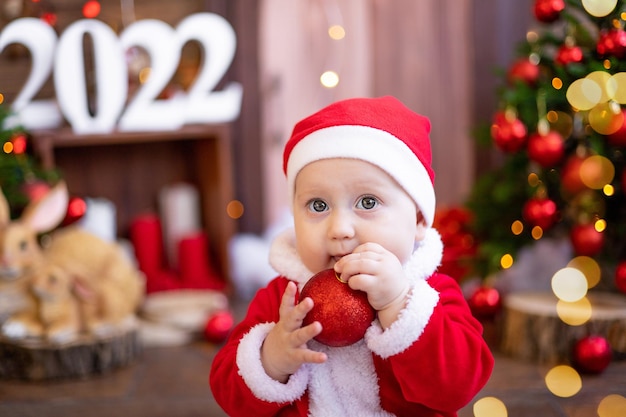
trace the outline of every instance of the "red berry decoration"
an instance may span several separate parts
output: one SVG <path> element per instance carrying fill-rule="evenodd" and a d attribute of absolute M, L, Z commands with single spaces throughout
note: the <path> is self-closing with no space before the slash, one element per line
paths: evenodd
<path fill-rule="evenodd" d="M 543 23 L 551 23 L 557 20 L 560 16 L 561 11 L 565 8 L 564 0 L 536 0 L 534 6 L 533 11 L 535 16 L 537 20 Z"/>
<path fill-rule="evenodd" d="M 500 294 L 498 290 L 492 287 L 486 286 L 483 285 L 477 288 L 468 300 L 468 304 L 472 313 L 476 318 L 485 320 L 488 319 L 493 319 L 500 311 L 502 306 L 502 302 Z"/>
<path fill-rule="evenodd" d="M 621 261 L 617 266 L 614 279 L 615 280 L 615 284 L 618 290 L 625 294 L 626 294 L 626 261 Z"/>
<path fill-rule="evenodd" d="M 527 150 L 530 158 L 540 164 L 543 168 L 548 168 L 553 166 L 560 162 L 563 157 L 565 147 L 563 137 L 557 131 L 550 131 L 545 135 L 535 133 L 529 136 Z"/>
<path fill-rule="evenodd" d="M 567 65 L 571 63 L 577 63 L 583 61 L 583 53 L 581 48 L 575 45 L 570 46 L 566 45 L 562 45 L 557 51 L 555 58 L 555 63 L 563 66 Z"/>
<path fill-rule="evenodd" d="M 514 62 L 507 72 L 507 79 L 510 84 L 514 84 L 515 82 L 520 81 L 524 83 L 529 85 L 533 85 L 537 82 L 540 73 L 539 66 L 533 63 L 527 58 L 523 58 Z"/>
<path fill-rule="evenodd" d="M 596 47 L 597 53 L 602 56 L 613 56 L 617 58 L 623 58 L 626 54 L 626 32 L 622 29 L 613 28 L 611 29 L 601 31 Z"/>
<path fill-rule="evenodd" d="M 217 343 L 221 343 L 226 340 L 234 325 L 234 319 L 232 315 L 229 311 L 218 311 L 210 316 L 207 321 L 204 330 L 204 337 L 210 342 Z"/>
<path fill-rule="evenodd" d="M 375 317 L 375 311 L 368 302 L 366 293 L 361 291 L 351 289 L 347 283 L 340 280 L 333 269 L 328 269 L 320 272 L 311 277 L 301 291 L 300 300 L 310 296 L 315 305 L 302 322 L 304 326 L 317 321 L 322 324 L 322 332 L 314 338 L 319 342 L 332 347 L 348 346 L 362 339 Z"/>
<path fill-rule="evenodd" d="M 616 131 L 608 135 L 608 141 L 611 145 L 618 146 L 626 146 L 626 109 L 622 109 L 623 121 L 621 127 Z"/>
<path fill-rule="evenodd" d="M 491 127 L 491 136 L 496 146 L 500 149 L 506 152 L 516 152 L 522 148 L 526 141 L 527 130 L 524 124 L 516 117 L 507 117 L 506 112 L 496 112 Z"/>
<path fill-rule="evenodd" d="M 579 256 L 587 256 L 592 257 L 600 253 L 604 245 L 604 233 L 596 231 L 594 224 L 590 223 L 591 224 L 580 224 L 573 227 L 570 232 L 570 239 L 575 253 Z"/>
<path fill-rule="evenodd" d="M 573 351 L 573 358 L 574 366 L 580 371 L 586 373 L 600 373 L 606 369 L 612 360 L 612 351 L 609 343 L 604 337 L 597 335 L 590 335 L 579 340 L 575 345 Z"/>
<path fill-rule="evenodd" d="M 531 225 L 540 227 L 544 230 L 548 229 L 556 222 L 558 213 L 556 203 L 550 199 L 544 198 L 532 198 L 525 203 L 522 212 L 524 219 Z"/>

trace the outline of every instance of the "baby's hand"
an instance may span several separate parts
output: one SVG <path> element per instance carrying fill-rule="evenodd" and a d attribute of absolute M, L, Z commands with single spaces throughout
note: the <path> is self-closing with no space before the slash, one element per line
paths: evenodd
<path fill-rule="evenodd" d="M 313 301 L 307 297 L 297 305 L 293 303 L 296 293 L 296 283 L 290 282 L 285 290 L 281 301 L 279 321 L 268 334 L 261 348 L 261 360 L 266 373 L 274 379 L 284 383 L 303 363 L 323 363 L 326 359 L 326 354 L 319 352 L 307 349 L 306 343 L 322 331 L 322 326 L 318 321 L 301 328 L 304 317 L 313 308 Z"/>
<path fill-rule="evenodd" d="M 378 316 L 382 326 L 386 328 L 396 319 L 399 312 L 404 308 L 409 290 L 409 283 L 399 260 L 395 255 L 376 243 L 366 243 L 359 246 L 350 254 L 343 257 L 335 264 L 334 269 L 340 276 L 342 280 L 347 281 L 350 287 L 367 293 L 369 303 L 378 311 Z"/>

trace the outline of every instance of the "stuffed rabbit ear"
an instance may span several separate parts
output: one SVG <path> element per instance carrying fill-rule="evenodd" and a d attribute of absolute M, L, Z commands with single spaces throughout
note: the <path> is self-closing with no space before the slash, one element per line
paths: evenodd
<path fill-rule="evenodd" d="M 69 195 L 65 181 L 61 181 L 51 189 L 45 196 L 38 200 L 30 203 L 23 211 L 20 221 L 26 224 L 37 233 L 41 233 L 49 231 L 61 224 L 67 213 L 67 209 L 69 202 Z"/>
<path fill-rule="evenodd" d="M 10 210 L 8 202 L 1 189 L 0 190 L 0 227 L 4 227 L 9 224 L 10 220 Z"/>

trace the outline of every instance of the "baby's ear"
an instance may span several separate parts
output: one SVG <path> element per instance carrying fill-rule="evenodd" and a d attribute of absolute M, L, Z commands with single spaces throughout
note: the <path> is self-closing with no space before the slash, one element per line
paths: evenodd
<path fill-rule="evenodd" d="M 418 211 L 417 214 L 417 219 L 415 235 L 415 242 L 419 242 L 422 241 L 425 237 L 427 226 L 426 221 L 424 217 L 420 211 Z"/>

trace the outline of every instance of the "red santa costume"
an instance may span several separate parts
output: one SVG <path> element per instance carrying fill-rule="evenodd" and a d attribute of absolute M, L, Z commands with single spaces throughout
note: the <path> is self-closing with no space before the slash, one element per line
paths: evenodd
<path fill-rule="evenodd" d="M 286 231 L 275 240 L 270 251 L 270 262 L 280 275 L 259 291 L 251 302 L 245 318 L 236 327 L 213 361 L 210 382 L 215 399 L 230 416 L 456 416 L 457 411 L 469 402 L 489 379 L 493 365 L 493 358 L 482 336 L 482 327 L 473 317 L 455 280 L 436 271 L 442 257 L 443 247 L 437 230 L 429 228 L 424 239 L 416 244 L 413 254 L 404 267 L 411 289 L 406 306 L 392 325 L 384 330 L 376 319 L 361 340 L 347 347 L 329 347 L 313 340 L 307 343 L 310 349 L 326 353 L 328 360 L 321 364 L 305 364 L 283 384 L 269 377 L 261 364 L 261 347 L 266 336 L 278 320 L 281 298 L 289 280 L 295 281 L 300 291 L 315 271 L 309 271 L 301 261 L 296 249 L 293 230 Z M 432 225 L 435 202 L 427 119 L 412 112 L 393 97 L 374 99 L 352 99 L 333 104 L 297 124 L 285 150 L 285 169 L 291 194 L 296 173 L 308 163 L 319 159 L 341 157 L 363 159 L 386 170 L 414 200 L 422 213 L 428 226 Z"/>

